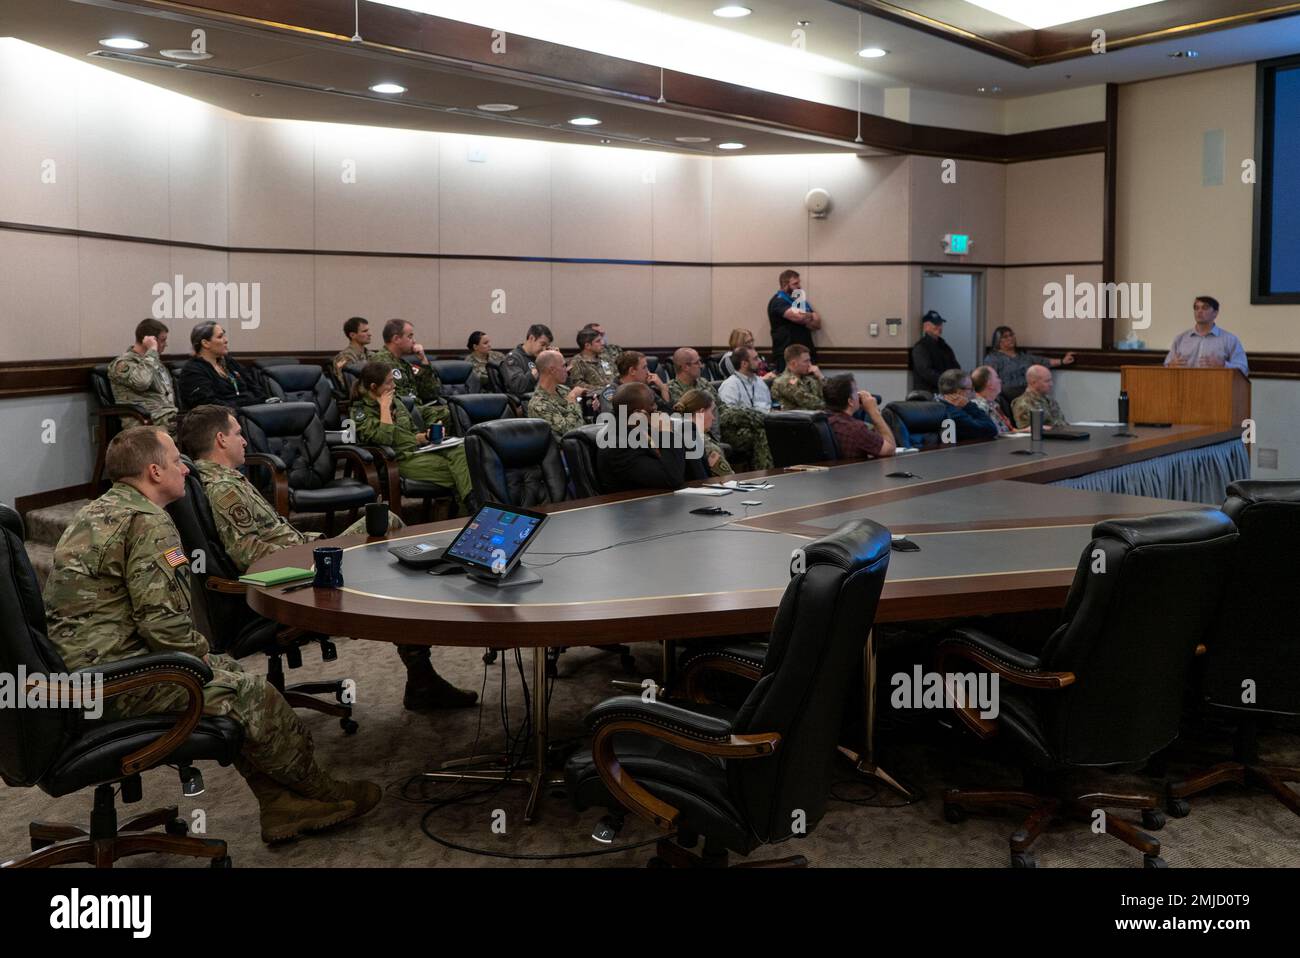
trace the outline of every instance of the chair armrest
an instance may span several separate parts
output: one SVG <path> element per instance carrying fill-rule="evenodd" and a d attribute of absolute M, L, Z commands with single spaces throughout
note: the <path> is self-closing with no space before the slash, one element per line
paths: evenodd
<path fill-rule="evenodd" d="M 333 446 L 345 443 L 348 432 L 347 430 L 332 430 L 328 429 L 324 431 L 327 444 Z"/>
<path fill-rule="evenodd" d="M 374 467 L 378 483 L 381 472 L 387 485 L 386 495 L 378 484 L 376 488 L 389 504 L 390 509 L 401 519 L 406 519 L 402 514 L 402 498 L 397 454 L 393 447 L 384 445 L 369 445 L 362 448 L 376 460 Z"/>
<path fill-rule="evenodd" d="M 182 686 L 188 692 L 188 702 L 172 727 L 155 741 L 123 757 L 121 765 L 123 775 L 132 775 L 158 765 L 188 738 L 202 716 L 204 704 L 203 688 L 213 677 L 212 670 L 206 662 L 192 655 L 178 653 L 156 653 L 80 669 L 72 674 L 103 676 L 103 699 L 155 685 L 173 684 Z"/>
<path fill-rule="evenodd" d="M 285 517 L 290 515 L 289 489 L 286 463 L 279 457 L 269 453 L 253 452 L 246 452 L 245 457 L 245 464 L 249 466 L 263 466 L 270 469 L 273 487 L 273 504 L 278 514 Z"/>
<path fill-rule="evenodd" d="M 135 404 L 116 404 L 112 405 L 96 407 L 95 414 L 101 419 L 113 416 L 132 418 L 137 420 L 143 425 L 152 425 L 152 417 L 142 406 Z"/>
<path fill-rule="evenodd" d="M 752 655 L 747 648 L 721 648 L 705 651 L 689 656 L 679 678 L 682 696 L 685 700 L 695 703 L 706 703 L 710 701 L 701 688 L 703 678 L 710 674 L 723 673 L 736 675 L 755 683 L 762 675 L 762 654 L 756 647 Z"/>
<path fill-rule="evenodd" d="M 377 501 L 382 499 L 383 493 L 379 480 L 373 453 L 363 447 L 350 444 L 340 444 L 329 447 L 336 462 L 347 462 L 352 464 L 363 479 L 374 491 Z"/>
<path fill-rule="evenodd" d="M 776 733 L 736 735 L 731 732 L 732 712 L 724 708 L 697 705 L 689 708 L 666 701 L 645 702 L 638 696 L 620 696 L 601 703 L 588 713 L 585 721 L 594 731 L 592 750 L 598 773 L 612 796 L 627 809 L 663 829 L 672 828 L 680 814 L 678 810 L 654 796 L 623 770 L 614 749 L 614 737 L 621 733 L 631 732 L 651 737 L 687 751 L 735 760 L 768 756 L 779 746 L 780 735 Z"/>
<path fill-rule="evenodd" d="M 241 582 L 212 575 L 206 575 L 204 582 L 205 590 L 223 594 L 246 594 L 248 586 Z"/>

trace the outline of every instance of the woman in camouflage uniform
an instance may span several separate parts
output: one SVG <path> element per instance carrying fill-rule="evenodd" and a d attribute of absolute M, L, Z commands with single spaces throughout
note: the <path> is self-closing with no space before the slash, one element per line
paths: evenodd
<path fill-rule="evenodd" d="M 468 354 L 463 358 L 474 366 L 474 371 L 479 377 L 481 385 L 485 390 L 489 386 L 488 367 L 489 362 L 500 363 L 504 358 L 504 354 L 491 348 L 491 343 L 487 334 L 481 331 L 475 331 L 470 334 L 467 344 Z"/>
<path fill-rule="evenodd" d="M 704 439 L 706 463 L 710 476 L 716 477 L 731 475 L 735 472 L 723 454 L 719 444 L 713 440 L 710 434 L 715 415 L 715 403 L 708 391 L 701 389 L 691 389 L 684 393 L 674 407 L 674 411 L 690 417 L 694 420 L 698 432 Z"/>

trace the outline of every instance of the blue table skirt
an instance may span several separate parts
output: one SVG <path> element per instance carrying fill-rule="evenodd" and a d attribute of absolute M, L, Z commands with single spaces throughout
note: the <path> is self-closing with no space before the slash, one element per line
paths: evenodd
<path fill-rule="evenodd" d="M 1218 506 L 1224 501 L 1228 484 L 1239 479 L 1250 479 L 1251 468 L 1246 446 L 1238 439 L 1195 449 L 1178 452 L 1055 482 L 1054 485 L 1083 490 L 1125 494 L 1202 503 Z"/>

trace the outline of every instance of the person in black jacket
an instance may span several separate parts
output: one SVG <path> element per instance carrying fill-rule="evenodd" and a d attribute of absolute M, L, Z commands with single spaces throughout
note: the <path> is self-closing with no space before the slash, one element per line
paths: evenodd
<path fill-rule="evenodd" d="M 938 379 L 943 372 L 960 366 L 954 352 L 942 337 L 942 326 L 947 321 L 937 312 L 931 309 L 922 318 L 923 334 L 912 348 L 911 359 L 916 386 L 932 392 L 938 392 Z"/>
<path fill-rule="evenodd" d="M 267 394 L 259 374 L 243 367 L 229 355 L 229 344 L 224 330 L 217 322 L 205 321 L 193 327 L 190 338 L 194 356 L 182 367 L 179 378 L 179 386 L 184 408 L 189 409 L 208 404 L 222 405 L 234 409 L 267 401 Z"/>
<path fill-rule="evenodd" d="M 680 489 L 687 481 L 708 478 L 707 467 L 701 457 L 688 458 L 681 444 L 661 441 L 659 429 L 668 417 L 656 410 L 654 394 L 646 384 L 634 382 L 621 386 L 613 395 L 613 421 L 609 423 L 598 444 L 597 469 L 603 487 L 610 492 L 637 489 Z M 648 437 L 649 443 L 643 446 L 636 440 Z"/>
<path fill-rule="evenodd" d="M 507 354 L 500 367 L 506 390 L 512 395 L 523 396 L 531 393 L 535 390 L 538 375 L 535 362 L 537 355 L 550 348 L 553 338 L 551 331 L 545 324 L 533 324 L 528 328 L 524 342 L 518 345 Z"/>

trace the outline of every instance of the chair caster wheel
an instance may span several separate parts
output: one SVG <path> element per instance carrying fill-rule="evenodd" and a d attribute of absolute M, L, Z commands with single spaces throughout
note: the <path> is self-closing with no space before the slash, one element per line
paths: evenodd
<path fill-rule="evenodd" d="M 209 865 L 210 868 L 221 869 L 229 869 L 233 867 L 233 862 L 230 856 L 226 855 L 221 857 L 212 859 Z"/>
<path fill-rule="evenodd" d="M 1186 817 L 1190 812 L 1190 804 L 1186 799 L 1178 798 L 1172 798 L 1167 801 L 1166 806 L 1168 813 L 1174 817 L 1179 818 Z"/>
<path fill-rule="evenodd" d="M 1159 810 L 1153 809 L 1144 809 L 1142 812 L 1142 824 L 1144 828 L 1152 830 L 1159 830 L 1163 828 L 1167 821 L 1165 813 Z"/>
<path fill-rule="evenodd" d="M 489 649 L 482 655 L 482 662 L 486 665 L 494 663 L 497 658 L 497 650 Z"/>
<path fill-rule="evenodd" d="M 968 816 L 966 810 L 960 806 L 955 804 L 945 803 L 943 809 L 944 817 L 948 823 L 957 824 L 964 822 Z"/>
<path fill-rule="evenodd" d="M 188 823 L 183 819 L 179 818 L 175 818 L 165 823 L 165 830 L 166 834 L 174 836 L 183 837 L 187 835 L 189 831 Z"/>
<path fill-rule="evenodd" d="M 620 664 L 625 674 L 630 675 L 634 675 L 638 672 L 635 658 L 631 653 L 620 655 Z"/>
<path fill-rule="evenodd" d="M 648 860 L 645 867 L 652 869 L 666 869 L 670 867 L 668 862 L 657 856 L 655 856 Z"/>
<path fill-rule="evenodd" d="M 1031 852 L 1012 852 L 1010 855 L 1010 866 L 1013 868 L 1037 868 L 1037 863 L 1036 859 Z"/>
<path fill-rule="evenodd" d="M 1168 866 L 1164 859 L 1157 855 L 1144 855 L 1143 864 L 1143 868 L 1167 868 Z"/>
<path fill-rule="evenodd" d="M 345 717 L 340 719 L 340 727 L 346 735 L 353 735 L 358 731 L 359 727 L 358 723 L 354 720 L 350 718 Z"/>

